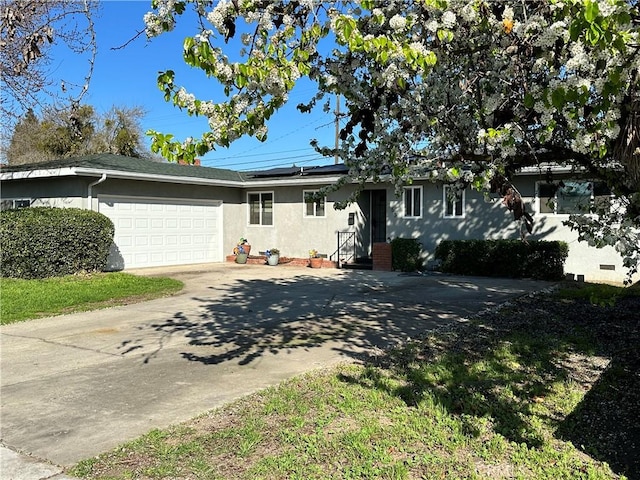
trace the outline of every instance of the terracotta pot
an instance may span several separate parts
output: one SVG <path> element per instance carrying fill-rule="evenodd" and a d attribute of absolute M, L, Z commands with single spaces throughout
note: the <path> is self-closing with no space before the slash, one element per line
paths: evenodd
<path fill-rule="evenodd" d="M 249 244 L 243 244 L 244 253 L 248 256 L 250 255 L 251 247 L 251 245 Z"/>
<path fill-rule="evenodd" d="M 323 259 L 322 257 L 313 257 L 309 259 L 309 266 L 312 268 L 320 268 L 322 267 Z"/>

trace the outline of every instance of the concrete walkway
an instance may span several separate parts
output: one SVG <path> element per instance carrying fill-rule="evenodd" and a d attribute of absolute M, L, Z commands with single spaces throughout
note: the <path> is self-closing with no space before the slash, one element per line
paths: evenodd
<path fill-rule="evenodd" d="M 178 423 L 301 373 L 347 361 L 363 361 L 387 347 L 416 338 L 437 327 L 464 320 L 468 316 L 517 296 L 550 286 L 545 282 L 436 275 L 409 275 L 401 273 L 224 264 L 212 264 L 178 268 L 130 271 L 137 274 L 170 276 L 185 281 L 185 289 L 177 295 L 133 305 L 35 320 L 1 327 L 0 361 L 1 377 L 1 418 L 0 479 L 64 479 L 63 469 L 83 459 L 100 454 L 154 429 Z"/>

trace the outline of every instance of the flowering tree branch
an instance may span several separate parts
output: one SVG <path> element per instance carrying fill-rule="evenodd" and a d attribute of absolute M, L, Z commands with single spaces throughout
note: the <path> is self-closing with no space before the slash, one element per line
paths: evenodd
<path fill-rule="evenodd" d="M 393 0 L 383 3 L 370 0 L 319 2 L 308 0 L 249 1 L 153 0 L 154 10 L 145 17 L 149 38 L 172 29 L 178 16 L 191 6 L 197 12 L 199 32 L 184 41 L 184 62 L 203 70 L 222 90 L 212 93 L 213 100 L 200 100 L 177 83 L 173 71 L 162 72 L 157 81 L 166 98 L 191 115 L 206 115 L 211 130 L 196 140 L 174 141 L 173 136 L 151 131 L 153 149 L 170 159 L 191 159 L 248 134 L 264 140 L 268 133 L 268 120 L 288 99 L 288 94 L 301 76 L 316 83 L 317 92 L 298 108 L 308 112 L 326 95 L 340 94 L 347 105 L 347 119 L 338 148 L 315 145 L 319 152 L 331 156 L 339 155 L 350 168 L 348 181 L 364 182 L 384 178 L 393 181 L 399 190 L 416 175 L 488 191 L 497 178 L 504 177 L 524 166 L 540 166 L 548 159 L 583 169 L 604 179 L 616 195 L 624 198 L 619 237 L 606 235 L 607 243 L 615 245 L 616 238 L 630 238 L 640 225 L 640 149 L 638 84 L 640 67 L 638 2 L 634 0 L 539 0 L 494 2 L 486 0 Z M 579 234 L 587 240 L 586 226 Z"/>
<path fill-rule="evenodd" d="M 69 109 L 73 112 L 87 92 L 92 77 L 97 48 L 93 16 L 99 6 L 95 0 L 85 0 L 70 2 L 63 0 L 0 0 L 0 44 L 3 53 L 0 58 L 1 126 L 5 133 L 10 131 L 21 116 L 30 110 L 42 105 L 44 98 L 48 98 L 52 103 L 61 104 L 59 110 L 64 111 Z M 79 79 L 67 78 L 63 79 L 60 84 L 53 85 L 48 66 L 51 62 L 50 49 L 54 44 L 65 46 L 75 54 L 84 56 L 87 61 L 87 70 L 81 82 L 77 83 Z M 11 138 L 8 134 L 3 138 Z"/>

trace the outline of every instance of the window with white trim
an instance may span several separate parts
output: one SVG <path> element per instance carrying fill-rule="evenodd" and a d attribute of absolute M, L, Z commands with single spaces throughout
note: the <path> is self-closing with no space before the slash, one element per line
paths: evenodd
<path fill-rule="evenodd" d="M 465 202 L 465 192 L 449 185 L 444 185 L 443 190 L 443 199 L 444 209 L 443 214 L 444 218 L 464 218 Z"/>
<path fill-rule="evenodd" d="M 422 218 L 422 186 L 411 186 L 409 187 L 404 187 L 404 218 Z"/>
<path fill-rule="evenodd" d="M 5 210 L 16 209 L 27 208 L 31 206 L 32 200 L 28 199 L 20 198 L 22 199 L 2 199 L 0 202 L 0 210 Z"/>
<path fill-rule="evenodd" d="M 569 180 L 555 183 L 541 182 L 537 184 L 537 206 L 538 213 L 559 215 L 566 214 L 579 214 L 590 213 L 593 204 L 608 206 L 611 195 L 610 189 L 602 182 L 580 181 Z"/>
<path fill-rule="evenodd" d="M 316 190 L 303 190 L 304 212 L 304 217 L 326 217 L 326 196 L 319 199 L 314 199 L 312 196 L 319 192 Z"/>
<path fill-rule="evenodd" d="M 274 196 L 273 192 L 249 192 L 247 195 L 247 200 L 249 211 L 249 225 L 259 225 L 268 226 L 273 225 L 273 202 Z"/>

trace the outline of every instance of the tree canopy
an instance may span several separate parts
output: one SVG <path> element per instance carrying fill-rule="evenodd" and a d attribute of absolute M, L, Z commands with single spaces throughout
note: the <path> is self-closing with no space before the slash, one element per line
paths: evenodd
<path fill-rule="evenodd" d="M 110 153 L 127 156 L 152 159 L 153 155 L 149 152 L 144 144 L 144 137 L 140 122 L 145 113 L 141 107 L 113 107 L 103 115 L 98 115 L 91 105 L 78 105 L 65 110 L 46 108 L 40 118 L 31 109 L 18 121 L 13 130 L 6 153 L 8 163 L 14 165 L 38 163 L 72 156 L 96 153 Z"/>
<path fill-rule="evenodd" d="M 3 130 L 7 133 L 28 110 L 56 105 L 66 109 L 73 105 L 78 105 L 88 89 L 93 70 L 97 48 L 93 17 L 98 8 L 98 2 L 94 0 L 69 1 L 65 0 L 0 0 L 0 44 L 2 51 L 0 58 L 0 111 Z M 65 78 L 60 85 L 52 83 L 51 48 L 55 45 L 64 46 L 87 62 L 85 78 Z"/>
<path fill-rule="evenodd" d="M 315 146 L 327 156 L 339 155 L 351 171 L 345 181 L 392 180 L 398 189 L 418 176 L 485 191 L 494 190 L 521 167 L 538 167 L 543 173 L 551 163 L 567 165 L 606 181 L 618 200 L 600 211 L 597 217 L 574 216 L 567 222 L 579 232 L 580 238 L 598 246 L 614 245 L 633 272 L 640 260 L 640 45 L 640 13 L 638 0 L 416 0 L 315 2 L 311 0 L 247 1 L 153 0 L 153 10 L 144 17 L 149 38 L 171 30 L 187 8 L 193 8 L 198 18 L 193 35 L 184 40 L 184 62 L 199 69 L 221 87 L 223 96 L 199 99 L 169 70 L 159 73 L 158 84 L 167 99 L 191 115 L 205 115 L 211 129 L 199 139 L 174 140 L 172 135 L 151 131 L 152 148 L 170 160 L 194 158 L 247 134 L 265 140 L 271 115 L 288 101 L 288 93 L 303 76 L 316 83 L 318 92 L 298 107 L 303 112 L 322 104 L 329 95 L 340 94 L 347 108 L 347 121 L 340 133 L 340 147 Z"/>

